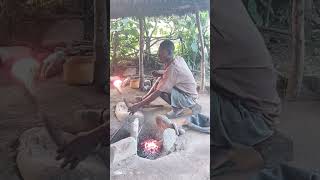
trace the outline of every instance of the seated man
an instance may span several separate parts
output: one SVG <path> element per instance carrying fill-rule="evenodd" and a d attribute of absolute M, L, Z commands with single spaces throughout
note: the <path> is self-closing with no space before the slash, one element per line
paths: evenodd
<path fill-rule="evenodd" d="M 192 110 L 193 114 L 197 114 L 201 111 L 201 107 L 197 104 L 196 99 L 198 98 L 197 85 L 195 80 L 188 66 L 182 57 L 174 57 L 174 44 L 169 40 L 165 40 L 160 44 L 159 51 L 159 58 L 161 62 L 165 64 L 165 69 L 163 72 L 163 74 L 158 72 L 152 74 L 156 75 L 161 76 L 159 83 L 156 86 L 156 88 L 152 88 L 146 96 L 142 98 L 140 102 L 134 104 L 128 109 L 133 113 L 137 111 L 137 110 L 155 100 L 159 96 L 172 106 L 172 110 L 166 116 L 170 118 L 175 118 L 179 116 L 183 113 L 184 109 L 189 108 Z"/>
<path fill-rule="evenodd" d="M 212 62 L 213 71 L 211 79 L 211 84 L 213 89 L 211 102 L 212 104 L 212 126 L 213 130 L 212 137 L 214 149 L 224 148 L 225 149 L 231 149 L 239 145 L 253 148 L 261 154 L 266 164 L 285 159 L 284 154 L 271 158 L 272 152 L 279 152 L 280 154 L 284 151 L 288 152 L 288 139 L 281 138 L 285 140 L 279 144 L 273 144 L 271 148 L 264 145 L 278 135 L 275 126 L 280 114 L 280 101 L 276 88 L 276 75 L 273 67 L 272 60 L 261 35 L 247 12 L 245 7 L 241 1 L 235 0 L 219 0 L 213 2 L 212 18 L 213 28 L 213 47 Z"/>

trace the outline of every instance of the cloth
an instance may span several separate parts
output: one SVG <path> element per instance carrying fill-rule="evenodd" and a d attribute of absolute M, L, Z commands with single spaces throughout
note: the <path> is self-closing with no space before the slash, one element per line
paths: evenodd
<path fill-rule="evenodd" d="M 230 147 L 234 145 L 239 144 L 248 146 L 252 146 L 261 142 L 267 139 L 273 134 L 273 130 L 267 124 L 265 120 L 266 118 L 262 113 L 258 112 L 251 111 L 246 108 L 239 99 L 229 99 L 226 97 L 215 92 L 211 92 L 211 102 L 213 119 L 212 124 L 213 130 L 212 137 L 213 141 L 213 145 L 218 146 L 228 146 Z"/>
<path fill-rule="evenodd" d="M 166 66 L 164 73 L 157 87 L 157 90 L 171 94 L 173 87 L 175 87 L 189 94 L 194 97 L 198 97 L 197 89 L 197 85 L 192 73 L 189 68 L 185 61 L 182 57 L 176 57 L 173 62 L 167 65 Z"/>
<path fill-rule="evenodd" d="M 284 164 L 283 164 L 271 169 L 264 169 L 260 171 L 258 175 L 252 178 L 251 180 L 295 180 L 293 179 L 300 180 L 320 180 L 320 175 L 319 173 L 307 170 L 301 169 Z"/>
<path fill-rule="evenodd" d="M 210 118 L 200 113 L 199 114 L 193 115 L 189 117 L 187 117 L 187 121 L 190 122 L 187 126 L 191 129 L 202 133 L 210 133 Z"/>
<path fill-rule="evenodd" d="M 211 78 L 212 82 L 211 85 L 217 86 L 243 100 L 243 104 L 251 111 L 262 112 L 269 124 L 273 124 L 277 122 L 280 111 L 280 99 L 276 90 L 276 74 L 273 67 L 271 56 L 266 47 L 263 38 L 248 14 L 241 0 L 217 0 L 212 2 L 213 5 L 211 26 L 213 26 L 213 49 L 212 60 L 213 73 Z"/>
<path fill-rule="evenodd" d="M 186 108 L 190 108 L 196 104 L 196 98 L 191 95 L 185 93 L 181 91 L 176 88 L 173 88 L 171 91 L 171 106 L 175 108 L 181 109 Z"/>

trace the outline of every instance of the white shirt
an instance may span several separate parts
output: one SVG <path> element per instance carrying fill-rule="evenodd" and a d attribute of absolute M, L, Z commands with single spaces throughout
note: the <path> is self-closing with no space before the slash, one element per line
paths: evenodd
<path fill-rule="evenodd" d="M 182 57 L 175 57 L 173 62 L 170 63 L 165 69 L 165 71 L 156 89 L 162 92 L 171 93 L 171 90 L 175 87 L 182 91 L 183 91 L 189 94 L 194 97 L 197 97 L 198 95 L 197 89 L 197 85 L 192 73 L 189 68 L 185 61 Z"/>

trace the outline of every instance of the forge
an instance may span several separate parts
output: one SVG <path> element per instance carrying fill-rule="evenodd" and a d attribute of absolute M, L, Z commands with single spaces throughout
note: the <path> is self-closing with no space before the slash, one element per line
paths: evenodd
<path fill-rule="evenodd" d="M 125 139 L 133 139 L 136 141 L 131 141 L 132 144 L 129 146 L 133 148 L 131 149 L 127 148 L 110 154 L 112 154 L 115 156 L 122 157 L 121 160 L 137 155 L 141 158 L 143 158 L 151 160 L 155 160 L 164 156 L 168 155 L 172 151 L 168 152 L 167 148 L 164 148 L 164 144 L 169 144 L 165 142 L 168 139 L 176 140 L 178 137 L 170 138 L 164 138 L 164 132 L 160 129 L 153 123 L 148 122 L 141 118 L 140 119 L 135 117 L 130 117 L 127 121 L 115 134 L 112 138 L 111 144 L 125 147 L 125 145 L 117 145 L 122 143 L 126 143 Z M 176 136 L 174 133 L 170 136 Z M 125 154 L 128 154 L 128 157 L 125 157 Z M 127 152 L 131 150 L 131 154 Z M 137 152 L 133 152 L 134 149 Z M 120 154 L 115 155 L 119 152 Z M 111 159 L 116 159 L 112 157 Z M 136 148 L 132 147 L 135 146 Z M 173 141 L 172 145 L 173 147 Z M 112 152 L 112 147 L 111 150 Z"/>

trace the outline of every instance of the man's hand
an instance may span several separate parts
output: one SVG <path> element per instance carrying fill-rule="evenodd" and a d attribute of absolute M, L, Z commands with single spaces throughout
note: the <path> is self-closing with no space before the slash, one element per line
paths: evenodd
<path fill-rule="evenodd" d="M 130 112 L 130 115 L 132 115 L 139 110 L 141 106 L 137 103 L 133 104 L 133 105 L 128 107 L 128 111 Z"/>
<path fill-rule="evenodd" d="M 65 145 L 57 150 L 58 155 L 55 160 L 59 160 L 64 159 L 63 163 L 61 164 L 61 168 L 63 168 L 70 164 L 70 169 L 73 169 L 83 160 L 97 147 L 100 138 L 98 138 L 97 134 L 93 133 L 82 133 L 77 136 L 69 143 Z"/>

